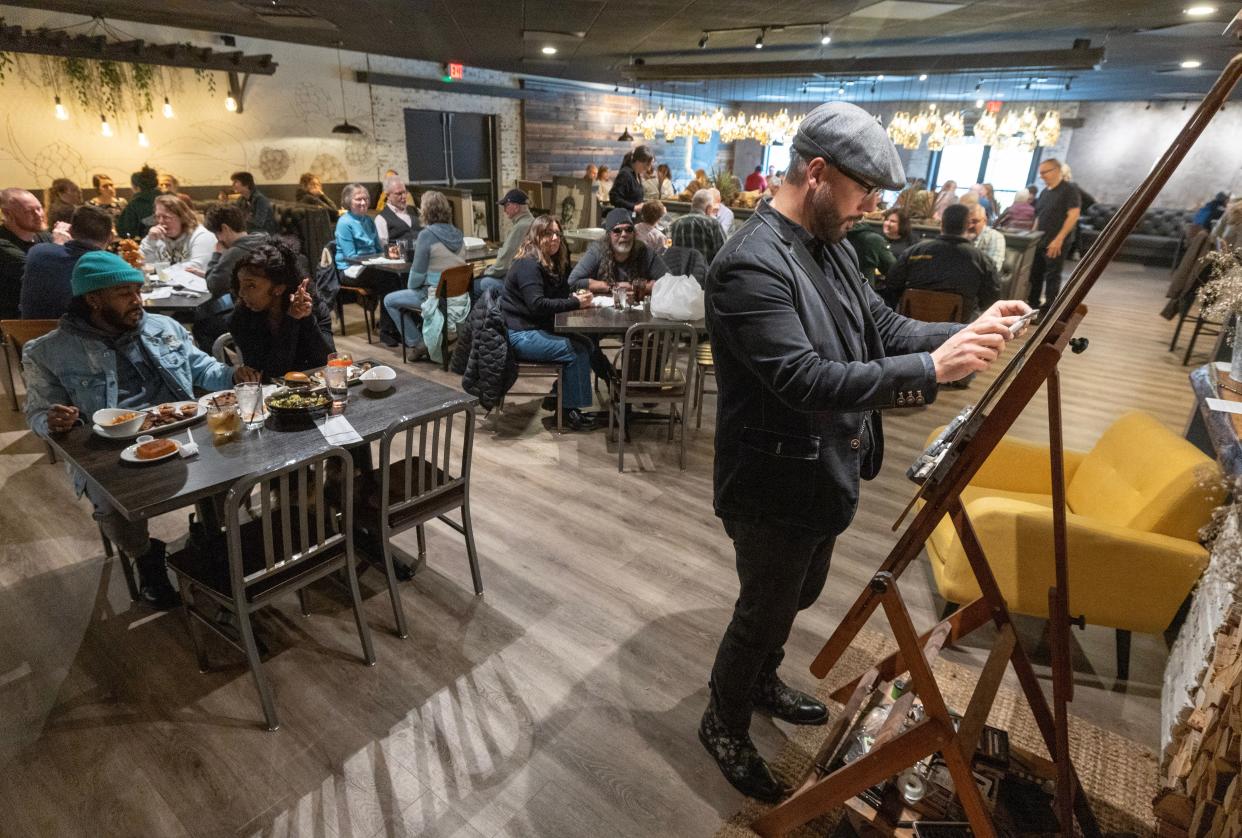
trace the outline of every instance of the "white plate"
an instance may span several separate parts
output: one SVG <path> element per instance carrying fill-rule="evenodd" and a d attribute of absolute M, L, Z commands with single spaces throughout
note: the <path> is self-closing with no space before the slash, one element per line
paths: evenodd
<path fill-rule="evenodd" d="M 348 370 L 347 377 L 347 384 L 352 385 L 360 383 L 362 374 L 367 371 L 358 365 L 351 365 Z M 311 374 L 309 377 L 313 385 L 322 386 L 326 386 L 323 376 L 323 371 L 319 370 Z"/>
<path fill-rule="evenodd" d="M 163 434 L 169 431 L 176 430 L 196 422 L 206 414 L 200 402 L 200 408 L 195 416 L 179 420 L 150 428 L 140 428 L 130 434 L 119 436 L 109 436 L 96 424 L 92 425 L 93 431 L 98 435 L 104 438 L 114 440 L 131 440 L 143 434 Z M 167 404 L 181 405 L 194 403 L 189 400 L 171 402 Z M 157 408 L 144 408 L 143 412 L 150 412 Z"/>
<path fill-rule="evenodd" d="M 177 455 L 181 449 L 181 443 L 176 440 L 169 440 L 176 446 L 173 451 L 160 457 L 145 459 L 139 459 L 136 455 L 136 450 L 139 444 L 135 443 L 123 449 L 120 456 L 123 461 L 138 464 L 144 464 L 158 462 Z"/>

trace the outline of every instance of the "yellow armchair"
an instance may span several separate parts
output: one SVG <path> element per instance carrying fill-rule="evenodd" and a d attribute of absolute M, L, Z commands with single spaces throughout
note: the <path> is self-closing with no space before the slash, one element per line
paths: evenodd
<path fill-rule="evenodd" d="M 1159 633 L 1166 628 L 1207 564 L 1207 551 L 1198 543 L 1197 533 L 1223 498 L 1223 489 L 1207 478 L 1219 472 L 1213 461 L 1144 412 L 1130 412 L 1113 423 L 1089 453 L 1065 452 L 1070 614 L 1085 616 L 1086 622 L 1118 629 L 1118 676 L 1128 677 L 1129 632 Z M 1051 476 L 1047 447 L 1006 438 L 995 450 L 961 496 L 1001 590 L 1012 612 L 1047 617 L 1047 592 L 1054 582 L 1052 539 Z M 927 551 L 939 593 L 950 604 L 966 603 L 981 595 L 952 522 L 945 517 L 928 540 Z"/>

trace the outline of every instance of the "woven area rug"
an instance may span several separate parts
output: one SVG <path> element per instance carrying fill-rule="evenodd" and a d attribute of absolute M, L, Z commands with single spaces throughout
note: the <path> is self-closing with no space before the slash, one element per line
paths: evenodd
<path fill-rule="evenodd" d="M 1102 831 L 1155 836 L 1155 823 L 1151 802 L 1157 790 L 1157 762 L 1154 754 L 1140 745 L 1071 715 L 1070 749 L 1072 758 Z M 988 723 L 1009 732 L 1011 743 L 1046 758 L 1048 754 L 1022 692 L 1002 685 L 989 714 Z M 881 658 L 896 650 L 896 642 L 873 631 L 862 631 L 829 677 L 819 688 L 819 697 L 833 709 L 841 709 L 826 697 L 833 689 L 860 675 Z M 775 775 L 787 784 L 798 785 L 827 733 L 828 725 L 794 728 L 790 739 L 772 764 Z M 949 708 L 962 712 L 965 708 L 979 673 L 973 668 L 941 660 L 933 667 Z M 771 807 L 749 800 L 746 806 L 723 823 L 716 838 L 755 838 L 748 824 Z M 839 811 L 824 816 L 788 834 L 802 838 L 830 835 L 840 818 Z"/>

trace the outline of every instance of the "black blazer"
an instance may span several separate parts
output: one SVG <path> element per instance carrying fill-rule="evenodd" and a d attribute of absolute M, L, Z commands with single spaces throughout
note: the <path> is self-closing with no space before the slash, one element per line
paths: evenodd
<path fill-rule="evenodd" d="M 718 382 L 714 504 L 717 515 L 727 518 L 760 518 L 823 533 L 841 533 L 856 511 L 860 476 L 873 477 L 882 461 L 883 435 L 878 409 L 932 403 L 938 391 L 929 352 L 960 327 L 955 324 L 928 324 L 902 317 L 891 311 L 860 276 L 852 248 L 845 242 L 826 247 L 834 273 L 826 274 L 767 200 L 729 240 L 710 266 L 705 292 L 706 316 L 711 338 Z M 833 284 L 857 301 L 848 311 Z"/>
<path fill-rule="evenodd" d="M 631 167 L 623 165 L 618 172 L 609 193 L 609 202 L 614 207 L 620 207 L 633 211 L 636 204 L 644 203 L 644 196 L 641 182 Z"/>

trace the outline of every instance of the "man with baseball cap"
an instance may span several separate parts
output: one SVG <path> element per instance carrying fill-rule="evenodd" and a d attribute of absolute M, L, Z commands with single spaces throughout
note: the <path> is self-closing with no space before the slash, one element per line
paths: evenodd
<path fill-rule="evenodd" d="M 242 380 L 258 381 L 258 373 L 245 367 L 233 369 L 197 348 L 184 328 L 172 318 L 144 312 L 141 299 L 142 273 L 113 253 L 96 249 L 80 256 L 71 274 L 72 299 L 56 330 L 25 344 L 22 362 L 27 384 L 26 416 L 30 428 L 43 437 L 64 434 L 103 408 L 140 409 L 161 403 L 193 401 L 194 386 L 210 391 L 225 389 Z M 138 565 L 143 600 L 162 610 L 175 606 L 179 600 L 165 572 L 165 543 L 149 537 L 146 521 L 128 521 L 96 487 L 88 486 L 82 473 L 71 472 L 78 497 L 85 491 L 95 507 L 94 515 L 105 535 Z"/>
<path fill-rule="evenodd" d="M 493 264 L 485 270 L 476 286 L 477 292 L 481 294 L 492 288 L 499 290 L 503 287 L 506 275 L 518 248 L 525 238 L 534 218 L 528 207 L 528 197 L 524 191 L 515 188 L 508 191 L 498 204 L 508 219 L 512 222 L 512 226 L 502 245 Z"/>
<path fill-rule="evenodd" d="M 835 538 L 847 527 L 856 510 L 860 477 L 871 479 L 879 470 L 883 445 L 881 409 L 929 404 L 936 398 L 938 385 L 983 369 L 996 359 L 1009 336 L 1008 325 L 1029 309 L 1023 301 L 999 301 L 972 324 L 927 324 L 901 317 L 888 308 L 860 276 L 856 256 L 844 236 L 853 224 L 876 206 L 882 188 L 898 189 L 906 180 L 897 152 L 876 119 L 852 104 L 834 101 L 817 107 L 803 120 L 793 141 L 790 163 L 782 188 L 730 237 L 713 262 L 706 281 L 706 312 L 719 384 L 713 505 L 734 545 L 740 592 L 711 671 L 709 703 L 700 725 L 699 738 L 733 786 L 760 800 L 774 801 L 786 794 L 747 734 L 753 708 L 793 724 L 823 724 L 829 713 L 820 701 L 783 683 L 777 672 L 795 615 L 815 602 L 824 586 Z"/>

